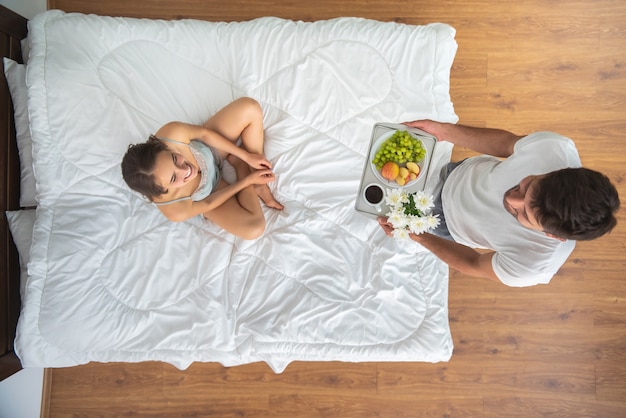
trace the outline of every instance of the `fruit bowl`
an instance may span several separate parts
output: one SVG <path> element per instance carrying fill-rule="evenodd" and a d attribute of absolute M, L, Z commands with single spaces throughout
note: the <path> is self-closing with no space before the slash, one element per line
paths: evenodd
<path fill-rule="evenodd" d="M 410 185 L 419 179 L 424 173 L 423 166 L 427 153 L 426 147 L 419 138 L 407 131 L 397 130 L 392 130 L 380 136 L 372 145 L 369 157 L 369 161 L 372 170 L 380 182 L 391 187 L 402 187 Z M 382 154 L 386 151 L 386 155 Z"/>

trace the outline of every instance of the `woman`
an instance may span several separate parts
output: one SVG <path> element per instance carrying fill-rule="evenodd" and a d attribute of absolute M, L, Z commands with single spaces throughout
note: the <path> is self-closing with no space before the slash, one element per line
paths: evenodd
<path fill-rule="evenodd" d="M 212 117 L 202 126 L 188 124 L 180 122 L 170 122 L 159 129 L 146 143 L 130 145 L 122 161 L 122 174 L 129 187 L 142 194 L 157 206 L 169 220 L 180 222 L 201 214 L 227 231 L 244 239 L 256 239 L 265 231 L 265 220 L 258 198 L 262 199 L 267 206 L 278 209 L 284 208 L 273 197 L 267 184 L 275 179 L 270 162 L 263 155 L 263 115 L 260 105 L 252 98 L 240 98 L 225 107 Z M 237 181 L 230 185 L 221 177 L 220 168 L 224 158 L 235 168 Z M 241 147 L 235 144 L 241 138 Z"/>

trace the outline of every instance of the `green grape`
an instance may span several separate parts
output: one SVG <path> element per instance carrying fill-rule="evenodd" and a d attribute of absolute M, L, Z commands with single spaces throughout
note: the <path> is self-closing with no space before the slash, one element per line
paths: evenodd
<path fill-rule="evenodd" d="M 426 152 L 421 141 L 415 138 L 406 131 L 397 131 L 381 144 L 379 148 L 376 152 L 372 162 L 379 171 L 385 163 L 392 161 L 400 164 L 404 164 L 410 161 L 417 163 L 421 161 L 424 157 Z"/>

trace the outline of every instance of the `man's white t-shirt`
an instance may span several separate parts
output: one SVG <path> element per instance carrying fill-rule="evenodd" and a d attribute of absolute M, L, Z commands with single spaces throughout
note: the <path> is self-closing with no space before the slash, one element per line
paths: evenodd
<path fill-rule="evenodd" d="M 470 247 L 491 249 L 496 252 L 492 260 L 492 266 L 500 281 L 509 286 L 520 287 L 547 283 L 568 258 L 575 246 L 575 241 L 569 240 L 564 242 L 547 236 L 542 232 L 529 229 L 523 226 L 504 208 L 503 201 L 505 192 L 529 175 L 539 175 L 564 168 L 579 168 L 581 164 L 577 150 L 572 140 L 551 132 L 536 132 L 517 141 L 512 155 L 504 160 L 490 156 L 481 156 L 469 158 L 453 170 L 445 181 L 442 192 L 442 205 L 449 232 L 455 241 Z"/>

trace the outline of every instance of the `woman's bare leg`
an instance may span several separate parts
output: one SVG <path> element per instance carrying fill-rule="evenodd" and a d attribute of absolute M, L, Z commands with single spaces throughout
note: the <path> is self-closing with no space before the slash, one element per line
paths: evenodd
<path fill-rule="evenodd" d="M 210 220 L 229 232 L 243 239 L 255 239 L 262 235 L 265 229 L 265 218 L 256 193 L 252 187 L 246 187 L 217 208 L 205 213 L 204 217 Z M 249 165 L 237 158 L 231 155 L 228 160 L 234 168 L 238 179 L 245 177 L 250 173 Z M 226 182 L 221 179 L 220 186 L 225 186 Z"/>
<path fill-rule="evenodd" d="M 241 98 L 234 101 L 222 109 L 207 121 L 204 126 L 220 134 L 234 143 L 240 138 L 242 139 L 242 147 L 251 153 L 264 155 L 263 147 L 264 139 L 263 114 L 260 105 L 254 100 L 250 98 Z M 283 210 L 283 206 L 275 200 L 269 189 L 268 185 L 255 185 L 254 188 L 259 198 L 269 207 Z M 228 156 L 224 153 L 220 152 L 223 159 Z"/>

